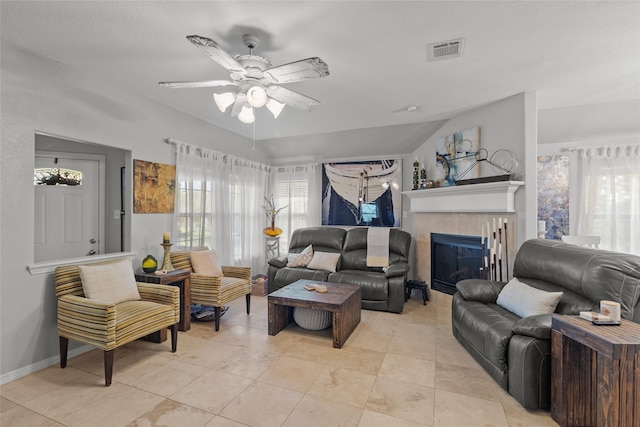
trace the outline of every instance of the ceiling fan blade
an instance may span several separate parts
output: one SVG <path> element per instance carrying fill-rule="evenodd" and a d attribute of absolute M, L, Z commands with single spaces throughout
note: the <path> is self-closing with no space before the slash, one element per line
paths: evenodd
<path fill-rule="evenodd" d="M 236 98 L 235 102 L 231 111 L 231 117 L 235 117 L 241 112 L 242 108 L 246 103 L 246 94 L 242 93 L 239 93 Z"/>
<path fill-rule="evenodd" d="M 263 73 L 274 83 L 287 83 L 300 81 L 315 78 L 325 77 L 329 75 L 328 65 L 318 57 L 314 57 L 282 65 L 268 69 Z"/>
<path fill-rule="evenodd" d="M 295 108 L 306 111 L 312 111 L 319 107 L 320 102 L 316 100 L 291 90 L 278 86 L 270 86 L 266 88 L 268 96 L 269 96 L 277 101 Z"/>
<path fill-rule="evenodd" d="M 187 38 L 190 42 L 204 51 L 209 57 L 228 70 L 240 73 L 244 75 L 246 72 L 244 68 L 235 58 L 220 47 L 214 40 L 204 37 L 196 35 L 187 36 Z"/>
<path fill-rule="evenodd" d="M 192 82 L 188 81 L 161 82 L 159 82 L 159 85 L 170 88 L 194 88 L 213 87 L 234 86 L 238 86 L 238 83 L 230 81 L 224 80 L 209 80 L 207 81 L 196 81 Z"/>

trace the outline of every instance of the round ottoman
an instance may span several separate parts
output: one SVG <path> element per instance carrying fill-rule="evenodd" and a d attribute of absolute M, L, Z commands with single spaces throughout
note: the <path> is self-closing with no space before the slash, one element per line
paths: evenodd
<path fill-rule="evenodd" d="M 332 320 L 332 316 L 331 312 L 323 310 L 298 307 L 294 307 L 293 316 L 294 320 L 301 328 L 309 330 L 322 330 L 331 326 Z"/>

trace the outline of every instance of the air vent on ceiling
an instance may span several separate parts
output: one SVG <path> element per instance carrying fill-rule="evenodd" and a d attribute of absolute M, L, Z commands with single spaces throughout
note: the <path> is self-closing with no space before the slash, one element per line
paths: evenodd
<path fill-rule="evenodd" d="M 461 56 L 463 48 L 464 42 L 464 38 L 459 38 L 457 39 L 431 44 L 427 46 L 427 57 L 428 61 L 436 61 L 451 58 L 457 57 Z"/>

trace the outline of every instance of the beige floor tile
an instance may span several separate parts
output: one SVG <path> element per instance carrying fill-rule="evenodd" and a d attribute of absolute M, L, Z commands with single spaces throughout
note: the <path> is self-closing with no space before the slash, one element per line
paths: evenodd
<path fill-rule="evenodd" d="M 354 347 L 381 352 L 386 352 L 390 344 L 392 336 L 387 334 L 383 334 L 362 329 L 361 331 L 356 329 L 346 342 L 344 347 Z"/>
<path fill-rule="evenodd" d="M 437 362 L 435 372 L 435 384 L 438 389 L 494 401 L 500 401 L 499 391 L 501 390 L 500 386 L 483 370 L 479 370 L 474 368 L 469 368 Z"/>
<path fill-rule="evenodd" d="M 482 368 L 456 339 L 452 334 L 449 333 L 445 334 L 440 334 L 437 339 L 436 361 L 468 368 L 474 368 L 482 370 Z"/>
<path fill-rule="evenodd" d="M 149 411 L 141 416 L 133 422 L 127 425 L 127 427 L 173 426 L 182 425 L 192 427 L 200 427 L 204 426 L 215 417 L 215 415 L 168 399 L 165 399 Z"/>
<path fill-rule="evenodd" d="M 72 427 L 101 426 L 107 427 L 112 426 L 121 426 L 126 425 L 135 420 L 140 416 L 153 408 L 165 399 L 160 396 L 119 383 L 113 383 L 103 397 L 81 408 L 61 421 L 62 424 Z"/>
<path fill-rule="evenodd" d="M 541 410 L 529 411 L 524 408 L 512 397 L 507 392 L 502 392 L 500 395 L 501 399 L 510 427 L 527 427 L 531 426 L 542 427 L 557 427 L 558 425 L 550 416 L 550 411 Z"/>
<path fill-rule="evenodd" d="M 436 356 L 436 339 L 426 339 L 422 340 L 421 337 L 406 337 L 394 335 L 390 344 L 388 352 L 394 354 L 434 361 Z"/>
<path fill-rule="evenodd" d="M 33 398 L 22 405 L 26 408 L 42 414 L 46 414 L 48 417 L 60 422 L 70 415 L 95 401 L 102 399 L 106 396 L 113 392 L 112 387 L 105 387 L 103 378 L 81 371 L 75 371 L 80 373 L 68 381 L 60 384 L 46 393 Z M 71 372 L 71 368 L 66 368 L 63 370 Z"/>
<path fill-rule="evenodd" d="M 432 388 L 381 377 L 378 376 L 366 405 L 366 409 L 410 421 L 415 423 L 427 425 L 432 425 L 434 414 L 434 389 Z"/>
<path fill-rule="evenodd" d="M 0 413 L 7 411 L 15 407 L 20 406 L 15 403 L 3 397 L 0 397 Z"/>
<path fill-rule="evenodd" d="M 228 419 L 221 416 L 215 416 L 210 422 L 205 425 L 205 427 L 246 427 L 246 424 L 239 423 L 235 421 L 231 420 Z"/>
<path fill-rule="evenodd" d="M 405 420 L 385 414 L 384 414 L 366 409 L 363 412 L 361 419 L 358 425 L 360 427 L 415 427 L 422 426 L 425 424 L 420 424 Z"/>
<path fill-rule="evenodd" d="M 7 410 L 0 413 L 0 426 L 8 426 L 6 427 L 14 426 L 19 427 L 23 426 L 27 427 L 51 427 L 64 426 L 51 419 L 23 407 L 17 405 Z"/>
<path fill-rule="evenodd" d="M 170 396 L 171 399 L 209 412 L 217 414 L 252 383 L 251 380 L 234 375 L 214 370 L 211 371 L 195 380 L 185 387 Z"/>
<path fill-rule="evenodd" d="M 285 388 L 302 393 L 306 393 L 318 377 L 325 369 L 324 365 L 304 360 L 288 357 L 281 357 L 272 364 L 258 379 L 258 381 Z"/>
<path fill-rule="evenodd" d="M 357 426 L 362 413 L 362 409 L 352 406 L 314 396 L 306 395 L 300 402 L 282 425 L 282 427 L 298 427 L 302 426 L 309 427 L 344 427 Z"/>
<path fill-rule="evenodd" d="M 277 354 L 258 350 L 246 347 L 242 347 L 222 361 L 216 368 L 218 370 L 255 380 L 263 374 L 278 358 Z"/>
<path fill-rule="evenodd" d="M 387 378 L 429 387 L 434 387 L 436 371 L 436 362 L 399 355 L 393 354 L 387 354 L 383 362 L 379 372 L 379 377 Z"/>
<path fill-rule="evenodd" d="M 375 376 L 345 369 L 335 368 L 331 367 L 325 369 L 309 390 L 308 394 L 351 405 L 360 408 L 364 408 L 375 380 Z"/>
<path fill-rule="evenodd" d="M 192 382 L 197 379 L 200 375 L 186 373 L 182 370 L 177 370 L 165 365 L 160 369 L 151 371 L 139 376 L 135 377 L 129 379 L 128 384 L 142 390 L 148 391 L 161 396 L 168 397 L 172 395 Z"/>
<path fill-rule="evenodd" d="M 2 396 L 18 404 L 22 404 L 36 397 L 49 394 L 64 384 L 85 381 L 87 377 L 93 379 L 97 385 L 99 381 L 104 387 L 104 377 L 92 376 L 83 371 L 69 367 L 62 369 L 57 364 L 6 384 L 2 385 L 1 390 Z"/>
<path fill-rule="evenodd" d="M 304 395 L 294 391 L 270 385 L 265 383 L 255 382 L 239 395 L 228 405 L 220 412 L 221 416 L 250 426 L 261 427 L 272 427 L 281 426 L 286 419 L 299 402 Z"/>
<path fill-rule="evenodd" d="M 503 407 L 500 403 L 463 395 L 441 390 L 438 390 L 435 397 L 435 412 L 434 427 L 448 427 L 452 426 L 479 427 L 485 427 L 489 425 L 495 427 L 509 427 L 509 425 Z"/>
<path fill-rule="evenodd" d="M 222 361 L 240 349 L 241 347 L 233 345 L 229 345 L 212 339 L 205 344 L 198 348 L 192 349 L 178 359 L 184 362 L 198 365 L 206 368 L 210 368 L 214 369 L 219 366 Z"/>

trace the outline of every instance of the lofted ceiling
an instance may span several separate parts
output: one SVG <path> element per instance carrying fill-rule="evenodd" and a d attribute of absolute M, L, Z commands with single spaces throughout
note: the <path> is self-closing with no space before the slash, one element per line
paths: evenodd
<path fill-rule="evenodd" d="M 160 87 L 158 81 L 228 79 L 228 72 L 189 43 L 185 36 L 195 34 L 213 39 L 230 53 L 247 54 L 241 35 L 252 32 L 261 38 L 261 45 L 253 51 L 278 65 L 318 55 L 329 65 L 329 77 L 284 85 L 322 102 L 313 113 L 286 108 L 276 121 L 264 107 L 256 113 L 255 138 L 264 142 L 267 152 L 286 148 L 289 156 L 305 156 L 310 148 L 295 143 L 296 139 L 318 140 L 325 144 L 333 138 L 321 138 L 317 135 L 341 135 L 330 148 L 339 158 L 362 154 L 362 149 L 345 143 L 350 132 L 365 129 L 401 136 L 386 148 L 389 153 L 411 152 L 447 119 L 462 112 L 529 90 L 536 90 L 539 109 L 547 113 L 545 122 L 561 127 L 555 112 L 572 124 L 597 121 L 605 111 L 637 132 L 640 107 L 640 2 L 596 1 L 466 1 L 256 1 L 161 1 L 1 1 L 1 38 L 42 56 L 67 65 L 251 139 L 255 128 L 217 110 L 212 98 L 213 88 L 171 89 Z M 432 62 L 427 61 L 427 45 L 456 38 L 465 38 L 462 57 Z M 557 132 L 546 128 L 541 133 L 553 139 Z M 572 138 L 571 129 L 562 128 L 563 138 Z M 410 105 L 420 106 L 414 112 L 406 111 Z"/>

